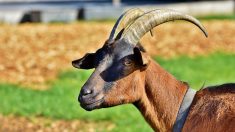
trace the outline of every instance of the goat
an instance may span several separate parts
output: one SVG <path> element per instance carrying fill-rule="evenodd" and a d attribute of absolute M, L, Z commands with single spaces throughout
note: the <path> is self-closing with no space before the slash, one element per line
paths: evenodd
<path fill-rule="evenodd" d="M 96 109 L 110 107 L 123 104 L 131 103 L 137 107 L 144 117 L 145 119 L 155 131 L 200 131 L 209 132 L 235 131 L 235 84 L 226 84 L 219 86 L 214 86 L 205 88 L 198 91 L 197 92 L 190 88 L 188 84 L 178 80 L 172 75 L 165 70 L 149 56 L 138 41 L 148 32 L 152 30 L 155 27 L 166 22 L 176 20 L 186 20 L 196 25 L 207 36 L 205 29 L 198 20 L 191 16 L 171 10 L 152 10 L 145 13 L 142 10 L 138 9 L 132 9 L 122 14 L 114 26 L 108 40 L 104 43 L 103 47 L 99 49 L 94 53 L 88 53 L 82 58 L 72 62 L 73 66 L 80 69 L 87 69 L 96 68 L 82 88 L 78 99 L 82 108 L 89 111 Z"/>

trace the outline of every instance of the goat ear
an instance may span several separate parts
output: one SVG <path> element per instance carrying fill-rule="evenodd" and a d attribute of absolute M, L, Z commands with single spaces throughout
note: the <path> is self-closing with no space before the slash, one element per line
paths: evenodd
<path fill-rule="evenodd" d="M 149 64 L 150 60 L 150 59 L 147 55 L 147 54 L 141 51 L 140 50 L 138 47 L 135 47 L 134 50 L 134 54 L 136 61 L 137 59 L 138 64 L 140 64 L 142 66 L 147 66 Z"/>
<path fill-rule="evenodd" d="M 86 53 L 88 54 L 84 54 L 86 55 L 81 58 L 73 61 L 72 60 L 72 64 L 75 68 L 82 69 L 91 69 L 95 67 L 94 65 L 95 57 L 95 53 Z"/>

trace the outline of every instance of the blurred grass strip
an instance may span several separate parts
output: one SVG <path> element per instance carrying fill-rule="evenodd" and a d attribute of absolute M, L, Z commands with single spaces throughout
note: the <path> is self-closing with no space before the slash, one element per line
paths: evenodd
<path fill-rule="evenodd" d="M 235 20 L 235 13 L 233 14 L 217 14 L 205 15 L 197 16 L 195 17 L 201 20 Z M 77 22 L 103 22 L 110 23 L 108 22 L 113 23 L 117 20 L 115 19 L 111 19 L 112 18 L 108 19 L 94 20 L 81 20 Z"/>
<path fill-rule="evenodd" d="M 81 87 L 92 72 L 92 70 L 88 71 L 80 70 L 72 70 L 70 71 L 62 72 L 58 77 L 58 78 L 52 85 L 50 89 L 43 91 L 21 88 L 17 85 L 5 84 L 0 84 L 0 113 L 7 115 L 14 114 L 12 115 L 29 116 L 40 116 L 58 119 L 73 119 L 90 120 L 99 122 L 103 120 L 112 122 L 116 124 L 115 131 L 151 131 L 151 129 L 144 120 L 136 108 L 131 105 L 124 105 L 106 109 L 97 110 L 90 112 L 88 112 L 82 109 L 77 101 L 77 97 Z M 191 58 L 184 56 L 166 60 L 161 58 L 155 58 L 161 66 L 174 75 L 179 79 L 190 83 L 190 86 L 197 89 L 203 85 L 204 81 L 206 82 L 206 86 L 220 84 L 228 82 L 235 82 L 235 54 L 216 53 L 208 56 L 202 56 Z"/>
<path fill-rule="evenodd" d="M 206 15 L 198 16 L 195 18 L 197 18 L 201 20 L 235 20 L 235 13 L 233 14 L 218 14 Z M 105 22 L 109 23 L 107 22 L 113 23 L 117 20 L 115 19 L 110 18 L 110 19 L 93 20 L 81 20 L 77 22 Z"/>
<path fill-rule="evenodd" d="M 235 20 L 235 14 L 228 14 L 226 15 L 222 14 L 224 15 L 217 14 L 216 15 L 212 15 L 200 16 L 196 17 L 201 20 Z"/>

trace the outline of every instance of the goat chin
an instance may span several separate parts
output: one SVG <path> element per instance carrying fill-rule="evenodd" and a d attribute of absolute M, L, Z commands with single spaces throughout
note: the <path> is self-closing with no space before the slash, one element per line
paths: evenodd
<path fill-rule="evenodd" d="M 94 101 L 94 102 L 87 104 L 83 102 L 80 102 L 80 106 L 87 111 L 91 111 L 96 109 L 100 109 L 101 108 L 101 104 L 104 102 L 104 98 L 102 98 L 102 99 Z"/>

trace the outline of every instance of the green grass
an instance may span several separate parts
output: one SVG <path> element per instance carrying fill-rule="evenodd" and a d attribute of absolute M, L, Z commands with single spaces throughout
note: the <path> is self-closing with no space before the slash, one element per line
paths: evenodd
<path fill-rule="evenodd" d="M 110 121 L 116 124 L 115 131 L 152 131 L 136 108 L 131 105 L 124 105 L 106 109 L 102 109 L 88 112 L 80 108 L 77 98 L 81 87 L 92 71 L 72 70 L 61 73 L 56 81 L 52 83 L 51 88 L 45 91 L 40 91 L 22 88 L 20 86 L 8 84 L 0 84 L 0 113 L 7 115 L 12 114 L 22 116 L 42 116 L 57 119 L 78 119 L 97 122 L 104 121 Z M 182 57 L 166 60 L 159 58 L 156 59 L 162 66 L 179 79 L 189 82 L 192 87 L 198 89 L 206 82 L 206 85 L 212 85 L 230 82 L 235 82 L 235 55 L 217 53 L 209 56 L 203 56 L 194 58 Z"/>
<path fill-rule="evenodd" d="M 222 15 L 218 14 L 214 14 L 216 15 L 209 15 L 203 16 L 199 16 L 196 18 L 203 20 L 235 20 L 235 14 L 226 14 L 228 15 L 224 14 Z"/>
<path fill-rule="evenodd" d="M 190 58 L 185 56 L 168 60 L 164 60 L 160 58 L 156 59 L 163 67 L 177 78 L 183 81 L 185 81 L 189 83 L 192 88 L 196 89 L 200 89 L 201 87 L 204 83 L 205 81 L 205 86 L 216 85 L 223 84 L 221 83 L 235 82 L 235 55 L 228 54 L 222 53 L 216 53 L 218 54 L 214 54 L 207 56 L 199 56 L 195 58 Z"/>

